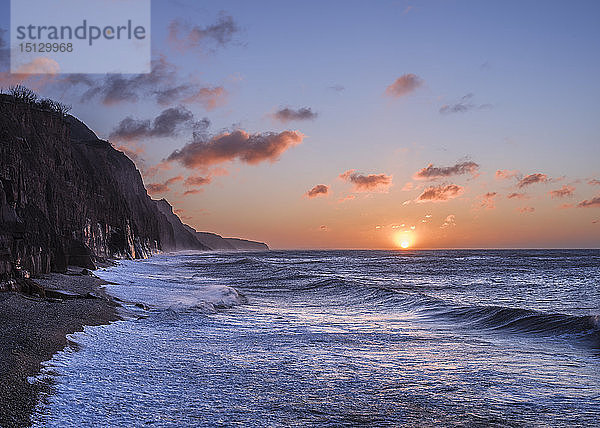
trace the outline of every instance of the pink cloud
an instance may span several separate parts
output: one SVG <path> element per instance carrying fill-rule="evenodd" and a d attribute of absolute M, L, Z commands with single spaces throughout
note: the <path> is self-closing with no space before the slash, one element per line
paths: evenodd
<path fill-rule="evenodd" d="M 405 74 L 396 79 L 393 83 L 386 88 L 386 95 L 396 98 L 404 96 L 409 94 L 413 92 L 418 88 L 423 85 L 423 80 L 416 75 L 411 73 Z"/>
<path fill-rule="evenodd" d="M 417 198 L 417 202 L 441 202 L 449 200 L 455 198 L 459 196 L 464 192 L 464 188 L 461 186 L 453 184 L 448 184 L 450 185 L 430 186 Z"/>
<path fill-rule="evenodd" d="M 535 210 L 535 208 L 531 207 L 523 207 L 518 209 L 518 211 L 521 213 L 533 213 Z"/>
<path fill-rule="evenodd" d="M 600 196 L 597 196 L 589 200 L 585 200 L 581 202 L 576 206 L 582 208 L 596 207 L 600 207 Z"/>
<path fill-rule="evenodd" d="M 210 176 L 190 176 L 185 180 L 184 184 L 187 186 L 202 186 L 211 183 L 212 179 Z"/>
<path fill-rule="evenodd" d="M 518 182 L 517 187 L 521 188 L 537 183 L 544 183 L 548 181 L 549 180 L 547 175 L 546 174 L 538 173 L 533 173 L 535 174 L 530 174 L 524 177 Z"/>
<path fill-rule="evenodd" d="M 195 103 L 202 105 L 206 110 L 210 111 L 226 103 L 228 92 L 221 86 L 216 87 L 204 87 L 199 89 L 190 95 L 182 99 L 182 102 L 190 104 Z"/>
<path fill-rule="evenodd" d="M 496 179 L 502 180 L 511 179 L 516 177 L 520 175 L 520 172 L 515 170 L 509 170 L 505 169 L 503 170 L 497 170 L 495 174 Z"/>
<path fill-rule="evenodd" d="M 306 193 L 307 198 L 313 198 L 322 195 L 324 196 L 328 194 L 330 188 L 326 185 L 320 184 L 315 186 Z"/>
<path fill-rule="evenodd" d="M 512 193 L 506 196 L 509 199 L 529 199 L 529 197 L 527 194 L 523 193 Z"/>
<path fill-rule="evenodd" d="M 446 167 L 437 167 L 431 164 L 415 173 L 413 178 L 417 180 L 430 180 L 457 175 L 472 174 L 472 175 L 476 174 L 479 167 L 477 163 L 470 161 L 459 163 L 452 166 Z"/>
<path fill-rule="evenodd" d="M 573 196 L 575 189 L 576 188 L 570 185 L 564 185 L 559 189 L 553 190 L 549 192 L 551 198 L 560 198 Z"/>
<path fill-rule="evenodd" d="M 495 198 L 499 195 L 495 192 L 489 192 L 481 196 L 482 201 L 480 206 L 483 208 L 490 209 L 495 209 Z"/>
<path fill-rule="evenodd" d="M 192 142 L 187 144 L 181 149 L 170 154 L 166 161 L 176 161 L 188 168 L 205 168 L 209 166 L 237 159 L 245 163 L 254 165 L 264 161 L 275 162 L 288 149 L 301 143 L 305 135 L 297 131 L 284 131 L 280 133 L 264 133 L 250 134 L 242 130 L 231 132 L 226 132 L 208 139 L 199 136 Z"/>
<path fill-rule="evenodd" d="M 340 178 L 353 184 L 354 186 L 354 191 L 361 192 L 375 191 L 386 192 L 392 183 L 392 176 L 384 174 L 374 174 L 364 175 L 359 173 L 354 170 L 348 170 L 339 176 Z"/>

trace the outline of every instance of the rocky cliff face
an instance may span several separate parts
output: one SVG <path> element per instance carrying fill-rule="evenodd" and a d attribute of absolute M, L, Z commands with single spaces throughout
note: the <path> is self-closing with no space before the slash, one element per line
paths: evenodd
<path fill-rule="evenodd" d="M 238 250 L 253 251 L 262 251 L 269 250 L 268 244 L 236 238 L 224 238 L 217 234 L 209 232 L 199 232 L 190 226 L 181 222 L 181 220 L 173 212 L 172 206 L 164 199 L 155 201 L 161 213 L 167 218 L 174 228 L 176 239 L 185 247 L 179 249 L 198 249 L 234 251 Z"/>
<path fill-rule="evenodd" d="M 174 214 L 172 206 L 164 199 L 153 201 L 161 214 L 166 218 L 172 229 L 174 234 L 174 241 L 172 247 L 166 246 L 165 250 L 171 251 L 186 250 L 210 250 L 212 249 L 201 242 L 188 230 L 189 226 L 182 223 L 178 216 Z"/>
<path fill-rule="evenodd" d="M 132 161 L 105 141 L 101 140 L 81 122 L 73 117 L 15 100 L 9 95 L 0 95 L 0 281 L 52 271 L 64 271 L 69 264 L 91 268 L 97 259 L 112 257 L 140 258 L 161 250 L 161 244 L 174 240 L 173 231 L 168 227 L 146 192 L 140 175 Z"/>
<path fill-rule="evenodd" d="M 0 93 L 0 290 L 14 288 L 15 280 L 52 271 L 63 272 L 69 264 L 93 269 L 97 261 L 109 258 L 143 258 L 160 251 L 227 249 L 269 249 L 265 244 L 249 241 L 225 239 L 215 234 L 197 232 L 180 221 L 166 200 L 154 201 L 148 196 L 140 174 L 131 160 L 123 153 L 114 149 L 107 141 L 101 140 L 84 124 L 73 116 L 65 115 L 63 110 L 47 99 L 42 102 L 26 101 Z"/>

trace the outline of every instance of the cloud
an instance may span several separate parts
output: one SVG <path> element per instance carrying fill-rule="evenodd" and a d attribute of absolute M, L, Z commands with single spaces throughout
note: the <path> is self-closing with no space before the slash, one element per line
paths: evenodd
<path fill-rule="evenodd" d="M 511 179 L 521 175 L 519 171 L 515 170 L 509 170 L 505 169 L 503 170 L 497 170 L 495 174 L 495 178 L 499 180 L 502 180 Z"/>
<path fill-rule="evenodd" d="M 153 183 L 146 185 L 146 188 L 148 192 L 148 193 L 152 194 L 163 193 L 168 192 L 170 189 L 163 183 Z"/>
<path fill-rule="evenodd" d="M 306 197 L 312 198 L 316 197 L 320 195 L 327 195 L 329 191 L 329 187 L 326 185 L 320 184 L 315 186 L 306 193 Z"/>
<path fill-rule="evenodd" d="M 402 188 L 401 190 L 404 191 L 409 191 L 413 189 L 414 188 L 414 184 L 411 182 L 406 182 Z"/>
<path fill-rule="evenodd" d="M 590 179 L 588 182 L 588 184 L 593 185 L 600 185 L 600 180 L 596 179 Z"/>
<path fill-rule="evenodd" d="M 202 192 L 202 190 L 198 189 L 190 189 L 192 190 L 188 190 L 183 193 L 183 196 L 193 195 L 194 194 L 198 194 Z"/>
<path fill-rule="evenodd" d="M 518 209 L 518 211 L 521 213 L 532 213 L 536 210 L 535 209 L 534 207 L 523 207 Z"/>
<path fill-rule="evenodd" d="M 577 207 L 583 208 L 596 207 L 600 207 L 600 195 L 589 200 L 585 200 L 577 204 Z"/>
<path fill-rule="evenodd" d="M 93 99 L 98 99 L 105 105 L 112 105 L 127 102 L 138 102 L 143 95 L 156 94 L 157 88 L 172 87 L 177 78 L 177 68 L 162 56 L 157 59 L 152 60 L 150 73 L 129 75 L 119 74 L 108 74 L 100 78 L 95 78 L 89 75 L 81 74 L 73 74 L 61 75 L 56 82 L 57 87 L 66 90 L 78 89 L 83 87 L 83 91 L 80 97 L 80 102 L 88 102 Z"/>
<path fill-rule="evenodd" d="M 162 183 L 151 183 L 146 185 L 146 190 L 147 188 L 148 193 L 152 194 L 165 193 L 170 191 L 170 185 L 183 180 L 183 176 L 177 176 L 169 179 Z"/>
<path fill-rule="evenodd" d="M 341 198 L 336 202 L 341 203 L 343 203 L 352 200 L 353 200 L 357 197 L 354 195 L 348 195 L 348 196 Z"/>
<path fill-rule="evenodd" d="M 507 196 L 508 199 L 529 199 L 529 197 L 527 194 L 523 193 L 512 193 Z"/>
<path fill-rule="evenodd" d="M 303 141 L 304 135 L 297 131 L 284 131 L 280 133 L 262 133 L 250 134 L 242 130 L 238 130 L 231 132 L 226 132 L 209 138 L 199 135 L 195 135 L 193 141 L 182 148 L 171 153 L 166 161 L 176 161 L 188 168 L 202 168 L 229 161 L 238 160 L 253 165 L 265 161 L 275 162 L 288 149 L 299 144 Z"/>
<path fill-rule="evenodd" d="M 417 198 L 416 202 L 440 202 L 449 200 L 460 196 L 465 189 L 461 186 L 453 184 L 449 184 L 449 185 L 431 186 L 424 190 L 424 192 Z"/>
<path fill-rule="evenodd" d="M 338 176 L 342 179 L 353 184 L 355 192 L 366 192 L 371 191 L 386 192 L 392 183 L 392 176 L 384 174 L 374 174 L 364 175 L 359 173 L 354 170 L 349 170 Z"/>
<path fill-rule="evenodd" d="M 171 178 L 164 182 L 166 183 L 163 183 L 167 186 L 168 186 L 176 182 L 183 181 L 183 177 L 181 176 L 177 176 L 172 178 Z"/>
<path fill-rule="evenodd" d="M 474 95 L 472 94 L 467 94 L 460 99 L 457 103 L 444 105 L 438 110 L 442 114 L 463 113 L 474 110 L 482 110 L 491 108 L 491 104 L 482 104 L 478 105 L 470 102 Z"/>
<path fill-rule="evenodd" d="M 520 180 L 517 185 L 520 189 L 521 188 L 537 183 L 543 183 L 548 181 L 548 178 L 546 174 L 538 173 L 533 173 L 535 174 L 531 174 L 527 175 Z"/>
<path fill-rule="evenodd" d="M 551 198 L 560 198 L 573 196 L 574 190 L 575 192 L 575 187 L 574 187 L 570 185 L 564 185 L 559 189 L 553 190 L 549 192 Z"/>
<path fill-rule="evenodd" d="M 286 123 L 290 121 L 309 120 L 313 120 L 319 115 L 313 111 L 310 107 L 303 107 L 295 110 L 287 107 L 279 110 L 272 115 L 273 118 L 283 123 Z"/>
<path fill-rule="evenodd" d="M 204 177 L 202 176 L 190 176 L 185 180 L 184 184 L 187 186 L 201 186 L 206 185 L 211 183 L 213 177 L 209 176 Z"/>
<path fill-rule="evenodd" d="M 109 74 L 99 78 L 83 74 L 68 74 L 57 76 L 53 83 L 58 90 L 67 91 L 76 91 L 81 101 L 86 103 L 92 100 L 98 100 L 105 105 L 112 105 L 124 103 L 132 103 L 152 97 L 159 105 L 168 106 L 181 103 L 202 105 L 206 110 L 211 110 L 226 103 L 227 91 L 223 86 L 205 86 L 195 82 L 186 81 L 178 75 L 178 68 L 167 60 L 163 55 L 152 60 L 150 73 L 129 75 L 119 74 Z"/>
<path fill-rule="evenodd" d="M 154 120 L 137 120 L 130 117 L 123 119 L 111 133 L 109 138 L 117 140 L 131 141 L 143 138 L 163 137 L 172 137 L 177 135 L 181 128 L 200 130 L 205 130 L 210 126 L 210 122 L 206 117 L 200 121 L 194 121 L 194 115 L 186 108 L 182 106 L 176 107 L 163 110 Z"/>
<path fill-rule="evenodd" d="M 454 227 L 456 226 L 456 219 L 455 215 L 451 214 L 447 216 L 444 222 L 440 227 L 442 229 L 444 229 Z"/>
<path fill-rule="evenodd" d="M 155 91 L 157 103 L 161 105 L 171 105 L 178 102 L 186 104 L 198 104 L 203 106 L 206 110 L 211 111 L 220 106 L 226 103 L 228 93 L 223 86 L 207 87 L 202 87 L 198 85 L 190 84 L 184 84 L 176 86 L 163 88 Z"/>
<path fill-rule="evenodd" d="M 397 98 L 410 94 L 423 85 L 424 81 L 415 74 L 409 73 L 411 74 L 405 74 L 396 79 L 395 82 L 390 85 L 386 88 L 386 95 Z"/>
<path fill-rule="evenodd" d="M 498 194 L 496 193 L 498 192 L 489 192 L 481 196 L 482 201 L 481 202 L 480 207 L 488 209 L 495 209 L 495 199 Z"/>
<path fill-rule="evenodd" d="M 240 29 L 231 16 L 221 14 L 216 23 L 203 27 L 178 20 L 171 21 L 168 27 L 168 42 L 179 51 L 195 50 L 204 50 L 205 46 L 207 42 L 222 47 L 228 44 L 232 39 L 234 34 Z"/>
<path fill-rule="evenodd" d="M 415 173 L 414 179 L 421 180 L 434 180 L 439 178 L 457 175 L 470 174 L 475 175 L 479 168 L 477 163 L 470 161 L 465 161 L 467 162 L 458 163 L 452 166 L 446 167 L 436 167 L 432 164 L 431 164 Z"/>

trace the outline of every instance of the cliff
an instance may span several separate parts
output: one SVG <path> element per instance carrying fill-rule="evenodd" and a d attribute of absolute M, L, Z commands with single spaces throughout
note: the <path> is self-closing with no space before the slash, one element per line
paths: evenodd
<path fill-rule="evenodd" d="M 125 257 L 130 258 L 146 257 L 162 248 L 160 243 L 173 241 L 173 231 L 166 227 L 163 219 L 145 190 L 140 174 L 130 159 L 97 136 L 79 120 L 38 103 L 25 102 L 8 95 L 0 95 L 0 281 L 55 271 L 64 271 L 69 264 L 90 268 L 100 259 Z"/>
<path fill-rule="evenodd" d="M 152 201 L 155 203 L 158 210 L 166 219 L 172 228 L 174 236 L 174 242 L 171 248 L 167 246 L 165 250 L 173 251 L 194 249 L 197 250 L 211 250 L 212 248 L 203 244 L 187 229 L 190 227 L 182 223 L 178 216 L 174 214 L 172 206 L 164 199 Z"/>
<path fill-rule="evenodd" d="M 154 201 L 148 196 L 139 171 L 127 156 L 96 136 L 84 123 L 66 113 L 65 107 L 50 100 L 38 100 L 34 94 L 23 87 L 14 95 L 0 94 L 0 290 L 14 288 L 15 281 L 51 271 L 64 272 L 69 264 L 93 269 L 98 261 L 110 258 L 143 258 L 160 251 L 227 249 L 268 249 L 267 245 L 248 241 L 227 239 L 207 232 L 199 233 L 182 223 L 166 200 Z"/>
<path fill-rule="evenodd" d="M 174 214 L 171 205 L 164 199 L 155 201 L 161 213 L 165 215 L 173 226 L 175 230 L 175 234 L 180 242 L 186 242 L 187 249 L 193 248 L 190 238 L 205 249 L 220 251 L 218 250 L 233 251 L 239 250 L 242 251 L 262 251 L 269 250 L 268 245 L 264 243 L 236 238 L 224 238 L 217 234 L 209 232 L 199 232 L 190 226 L 181 222 L 181 220 Z"/>

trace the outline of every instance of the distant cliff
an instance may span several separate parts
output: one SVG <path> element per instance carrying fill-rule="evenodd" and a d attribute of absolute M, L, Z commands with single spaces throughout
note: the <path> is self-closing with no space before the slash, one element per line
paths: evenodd
<path fill-rule="evenodd" d="M 67 115 L 61 106 L 48 100 L 38 101 L 0 93 L 0 290 L 4 280 L 54 271 L 64 271 L 69 264 L 92 268 L 98 260 L 110 258 L 142 258 L 160 251 L 172 251 L 184 249 L 206 250 L 215 248 L 205 243 L 183 225 L 168 203 L 162 206 L 148 196 L 139 171 L 127 156 L 96 136 L 87 126 L 73 116 Z"/>
<path fill-rule="evenodd" d="M 211 250 L 212 248 L 205 245 L 196 238 L 194 234 L 187 229 L 188 226 L 183 224 L 177 215 L 173 213 L 172 206 L 164 199 L 153 201 L 159 211 L 168 221 L 174 233 L 174 242 L 171 247 L 166 249 L 170 251 L 185 250 L 195 249 L 198 250 Z"/>
<path fill-rule="evenodd" d="M 172 207 L 164 198 L 155 202 L 161 213 L 165 215 L 173 226 L 175 234 L 180 242 L 185 242 L 188 249 L 195 248 L 190 240 L 191 238 L 198 246 L 205 247 L 201 249 L 218 250 L 225 250 L 234 251 L 238 250 L 245 251 L 262 251 L 269 250 L 268 245 L 264 243 L 236 238 L 224 238 L 217 234 L 209 232 L 199 232 L 190 226 L 181 222 L 178 216 L 173 213 Z"/>

